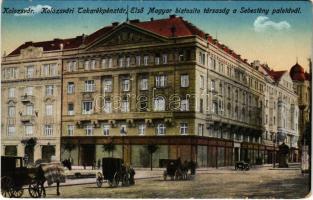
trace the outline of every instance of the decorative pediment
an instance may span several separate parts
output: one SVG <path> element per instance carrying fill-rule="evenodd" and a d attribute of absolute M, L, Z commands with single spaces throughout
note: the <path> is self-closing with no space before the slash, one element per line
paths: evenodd
<path fill-rule="evenodd" d="M 53 103 L 55 100 L 56 99 L 52 96 L 47 96 L 44 98 L 44 102 L 47 103 Z"/>
<path fill-rule="evenodd" d="M 133 26 L 125 23 L 115 29 L 115 30 L 108 34 L 104 36 L 87 48 L 88 49 L 97 49 L 103 47 L 108 47 L 124 45 L 137 44 L 146 44 L 158 42 L 163 42 L 167 39 L 165 38 L 146 31 Z"/>

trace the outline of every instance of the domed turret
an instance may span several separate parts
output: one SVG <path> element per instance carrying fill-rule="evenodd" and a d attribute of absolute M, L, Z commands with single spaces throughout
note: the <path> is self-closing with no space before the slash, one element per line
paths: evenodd
<path fill-rule="evenodd" d="M 299 81 L 305 81 L 305 74 L 304 69 L 300 64 L 299 66 L 298 62 L 293 66 L 292 67 L 290 71 L 290 76 L 292 80 Z"/>

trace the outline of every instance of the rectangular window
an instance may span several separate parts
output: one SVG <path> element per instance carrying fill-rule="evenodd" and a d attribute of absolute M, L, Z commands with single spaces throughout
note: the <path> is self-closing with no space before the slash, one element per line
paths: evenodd
<path fill-rule="evenodd" d="M 48 96 L 53 96 L 53 94 L 54 86 L 52 85 L 48 85 L 46 86 L 45 95 Z"/>
<path fill-rule="evenodd" d="M 7 68 L 5 71 L 5 75 L 7 79 L 13 79 L 17 78 L 18 73 L 18 69 L 14 67 L 9 67 L 11 68 Z"/>
<path fill-rule="evenodd" d="M 75 92 L 75 86 L 74 82 L 68 82 L 67 89 L 67 93 L 70 94 L 74 94 Z"/>
<path fill-rule="evenodd" d="M 96 61 L 95 60 L 91 60 L 90 63 L 90 69 L 93 69 L 91 70 L 95 69 L 96 65 Z"/>
<path fill-rule="evenodd" d="M 138 131 L 139 135 L 145 135 L 146 124 L 142 123 L 138 125 Z"/>
<path fill-rule="evenodd" d="M 139 66 L 141 65 L 141 56 L 136 56 L 136 65 Z"/>
<path fill-rule="evenodd" d="M 26 77 L 28 78 L 32 78 L 34 75 L 34 66 L 27 66 L 26 69 Z"/>
<path fill-rule="evenodd" d="M 163 64 L 167 64 L 167 54 L 163 54 L 162 57 L 162 62 Z"/>
<path fill-rule="evenodd" d="M 215 81 L 213 80 L 211 80 L 211 91 L 215 91 L 216 89 L 215 85 Z"/>
<path fill-rule="evenodd" d="M 15 134 L 15 129 L 16 131 L 15 126 L 11 125 L 10 126 L 9 124 L 8 129 L 7 136 L 14 136 Z"/>
<path fill-rule="evenodd" d="M 124 63 L 125 65 L 124 60 L 126 58 L 122 57 L 120 58 L 119 59 L 119 67 L 122 67 L 120 68 L 125 67 Z"/>
<path fill-rule="evenodd" d="M 27 105 L 26 108 L 26 115 L 33 115 L 33 105 Z"/>
<path fill-rule="evenodd" d="M 189 87 L 189 75 L 181 75 L 181 87 Z"/>
<path fill-rule="evenodd" d="M 107 67 L 112 68 L 113 66 L 113 59 L 111 58 L 109 58 L 109 66 Z"/>
<path fill-rule="evenodd" d="M 53 134 L 53 126 L 51 125 L 45 125 L 44 130 L 44 135 L 47 136 L 52 136 Z"/>
<path fill-rule="evenodd" d="M 203 99 L 200 99 L 200 105 L 199 112 L 202 113 L 203 113 L 204 109 L 203 108 Z"/>
<path fill-rule="evenodd" d="M 83 102 L 83 110 L 82 114 L 92 114 L 93 110 L 93 102 L 91 101 L 87 101 Z"/>
<path fill-rule="evenodd" d="M 158 123 L 156 129 L 156 134 L 159 135 L 165 135 L 166 131 L 166 127 L 164 123 Z"/>
<path fill-rule="evenodd" d="M 75 127 L 74 125 L 68 125 L 67 130 L 68 136 L 73 136 L 74 135 L 74 131 Z"/>
<path fill-rule="evenodd" d="M 74 104 L 72 103 L 68 103 L 68 115 L 74 115 Z"/>
<path fill-rule="evenodd" d="M 198 124 L 198 134 L 199 136 L 203 136 L 204 134 L 204 124 Z"/>
<path fill-rule="evenodd" d="M 107 124 L 103 124 L 102 128 L 103 132 L 104 137 L 105 136 L 109 136 L 110 127 L 111 126 Z"/>
<path fill-rule="evenodd" d="M 85 128 L 85 132 L 86 136 L 92 136 L 93 134 L 93 127 L 90 123 L 89 125 L 86 125 Z"/>
<path fill-rule="evenodd" d="M 44 70 L 42 71 L 44 71 L 44 75 L 47 76 L 52 76 L 56 75 L 56 69 L 57 65 L 54 63 L 50 64 L 44 64 L 43 66 Z"/>
<path fill-rule="evenodd" d="M 50 105 L 46 105 L 46 116 L 52 116 L 53 112 L 53 105 L 49 104 Z"/>
<path fill-rule="evenodd" d="M 181 109 L 179 110 L 184 111 L 189 111 L 189 100 L 187 99 L 182 99 L 181 102 Z"/>
<path fill-rule="evenodd" d="M 104 57 L 101 62 L 101 68 L 107 68 L 107 61 Z"/>
<path fill-rule="evenodd" d="M 9 106 L 8 109 L 8 116 L 12 118 L 16 117 L 15 116 L 15 106 Z"/>
<path fill-rule="evenodd" d="M 130 80 L 129 79 L 126 79 L 122 80 L 122 90 L 125 91 L 129 91 L 130 89 Z"/>
<path fill-rule="evenodd" d="M 15 88 L 9 88 L 8 91 L 8 97 L 10 98 L 14 98 L 15 96 Z"/>
<path fill-rule="evenodd" d="M 106 79 L 105 81 L 104 79 L 103 86 L 104 92 L 112 92 L 112 80 L 110 79 Z"/>
<path fill-rule="evenodd" d="M 201 52 L 199 52 L 199 60 L 200 64 L 205 65 L 205 53 Z"/>
<path fill-rule="evenodd" d="M 30 136 L 33 135 L 33 125 L 26 125 L 25 128 L 25 134 L 26 136 Z"/>
<path fill-rule="evenodd" d="M 130 57 L 127 57 L 126 60 L 126 67 L 130 67 Z"/>
<path fill-rule="evenodd" d="M 200 89 L 204 89 L 204 76 L 200 75 Z"/>
<path fill-rule="evenodd" d="M 84 69 L 86 70 L 90 70 L 90 62 L 91 61 L 87 60 L 84 62 Z"/>
<path fill-rule="evenodd" d="M 183 135 L 187 135 L 188 133 L 188 124 L 186 123 L 181 123 L 180 126 L 180 134 Z"/>
<path fill-rule="evenodd" d="M 95 90 L 95 85 L 94 80 L 88 80 L 86 81 L 85 82 L 85 92 L 94 92 Z"/>
<path fill-rule="evenodd" d="M 140 79 L 140 90 L 148 90 L 148 79 L 147 78 L 144 78 Z"/>
<path fill-rule="evenodd" d="M 121 112 L 129 112 L 129 103 L 128 99 L 126 99 L 122 101 Z"/>
<path fill-rule="evenodd" d="M 71 72 L 76 70 L 76 61 L 69 61 L 68 64 L 68 71 Z"/>
<path fill-rule="evenodd" d="M 156 83 L 156 87 L 159 88 L 166 87 L 166 81 L 167 79 L 165 75 L 158 75 L 160 76 L 156 76 L 155 79 Z"/>
<path fill-rule="evenodd" d="M 148 60 L 149 56 L 144 56 L 144 66 L 147 66 L 148 64 Z"/>
<path fill-rule="evenodd" d="M 112 111 L 112 104 L 110 100 L 111 99 L 106 99 L 104 100 L 104 104 L 103 111 L 106 113 L 111 113 Z"/>
<path fill-rule="evenodd" d="M 160 57 L 155 57 L 155 64 L 158 65 L 160 64 Z"/>

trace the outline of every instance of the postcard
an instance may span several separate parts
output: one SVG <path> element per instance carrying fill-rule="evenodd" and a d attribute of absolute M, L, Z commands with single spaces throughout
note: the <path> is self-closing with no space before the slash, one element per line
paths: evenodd
<path fill-rule="evenodd" d="M 156 198 L 203 199 L 226 198 L 286 199 L 309 198 L 311 194 L 311 126 L 313 9 L 311 1 L 217 1 L 123 0 L 119 1 L 95 0 L 84 1 L 78 0 L 3 0 L 1 7 L 1 195 L 6 198 Z"/>

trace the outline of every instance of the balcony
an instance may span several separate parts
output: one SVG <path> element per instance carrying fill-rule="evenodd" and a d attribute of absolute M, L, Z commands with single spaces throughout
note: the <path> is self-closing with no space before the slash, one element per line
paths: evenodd
<path fill-rule="evenodd" d="M 35 116 L 33 115 L 21 115 L 20 118 L 22 123 L 29 123 L 34 121 Z"/>
<path fill-rule="evenodd" d="M 33 103 L 35 99 L 36 98 L 32 95 L 30 95 L 24 94 L 26 95 L 22 95 L 21 98 L 21 102 L 24 103 L 32 102 Z"/>

